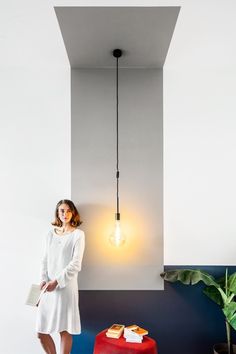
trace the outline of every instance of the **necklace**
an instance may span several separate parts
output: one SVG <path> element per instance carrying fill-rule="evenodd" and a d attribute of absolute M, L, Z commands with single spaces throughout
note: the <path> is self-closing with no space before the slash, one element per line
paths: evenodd
<path fill-rule="evenodd" d="M 54 230 L 56 234 L 61 235 L 65 235 L 70 233 L 74 231 L 75 229 L 76 228 L 66 229 L 61 228 L 63 229 L 55 228 Z"/>

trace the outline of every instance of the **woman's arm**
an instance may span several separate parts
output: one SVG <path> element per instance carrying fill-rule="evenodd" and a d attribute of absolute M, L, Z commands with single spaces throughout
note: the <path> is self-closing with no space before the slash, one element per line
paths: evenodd
<path fill-rule="evenodd" d="M 56 278 L 59 288 L 64 288 L 71 279 L 81 270 L 82 262 L 83 255 L 85 246 L 85 239 L 84 232 L 81 232 L 81 234 L 79 238 L 75 243 L 72 260 L 70 262 L 63 270 L 60 275 Z"/>

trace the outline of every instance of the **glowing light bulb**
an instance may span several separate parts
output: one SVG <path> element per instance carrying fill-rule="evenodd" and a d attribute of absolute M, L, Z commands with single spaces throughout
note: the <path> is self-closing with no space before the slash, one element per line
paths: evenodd
<path fill-rule="evenodd" d="M 112 245 L 117 247 L 122 246 L 125 242 L 125 236 L 121 229 L 120 220 L 115 220 L 115 226 L 114 230 L 111 235 L 110 234 L 109 240 Z"/>

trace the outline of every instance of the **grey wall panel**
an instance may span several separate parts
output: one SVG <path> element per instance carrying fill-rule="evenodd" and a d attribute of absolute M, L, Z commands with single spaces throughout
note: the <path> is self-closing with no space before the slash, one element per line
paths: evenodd
<path fill-rule="evenodd" d="M 158 277 L 163 265 L 163 114 L 163 99 L 162 70 L 154 69 L 121 69 L 119 82 L 120 158 L 120 201 L 122 226 L 127 237 L 125 245 L 120 248 L 115 248 L 110 245 L 108 240 L 114 224 L 116 182 L 115 177 L 116 156 L 115 133 L 116 102 L 115 95 L 115 70 L 110 69 L 72 70 L 72 199 L 78 203 L 84 224 L 80 227 L 86 232 L 86 248 L 82 271 L 79 279 L 80 289 L 95 290 L 128 290 L 163 289 L 162 280 Z"/>

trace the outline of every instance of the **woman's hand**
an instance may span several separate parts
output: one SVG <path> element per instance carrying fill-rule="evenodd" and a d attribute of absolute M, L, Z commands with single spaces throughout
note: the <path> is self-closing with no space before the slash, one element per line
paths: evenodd
<path fill-rule="evenodd" d="M 41 291 L 46 284 L 46 281 L 42 281 L 40 284 L 40 289 Z"/>
<path fill-rule="evenodd" d="M 52 280 L 48 282 L 46 286 L 46 291 L 49 291 L 50 292 L 54 290 L 58 284 L 57 280 Z"/>

